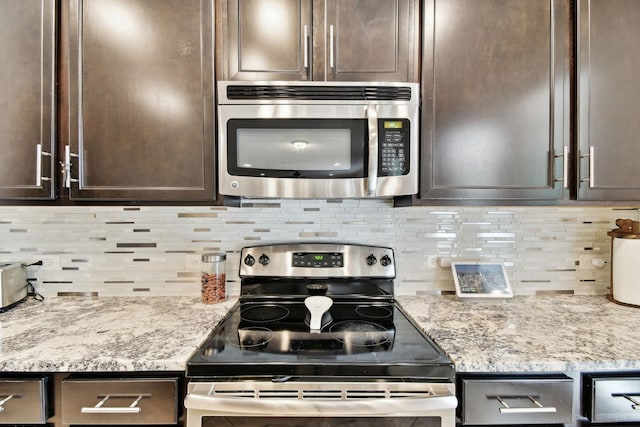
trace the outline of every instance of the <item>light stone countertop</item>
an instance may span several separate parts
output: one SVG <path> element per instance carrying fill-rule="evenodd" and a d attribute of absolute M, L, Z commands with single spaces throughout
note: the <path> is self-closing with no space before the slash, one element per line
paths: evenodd
<path fill-rule="evenodd" d="M 397 298 L 401 306 L 452 359 L 458 372 L 506 372 L 640 369 L 640 309 L 625 307 L 610 302 L 603 296 L 553 296 L 517 297 L 507 302 L 464 302 L 453 296 L 401 296 Z M 198 298 L 184 297 L 59 297 L 48 298 L 43 302 L 27 301 L 0 315 L 0 371 L 29 372 L 170 371 L 183 371 L 190 356 L 236 302 L 235 297 L 219 304 L 202 304 Z"/>
<path fill-rule="evenodd" d="M 457 372 L 520 372 L 543 371 L 567 372 L 574 371 L 640 369 L 640 308 L 627 307 L 610 302 L 603 295 L 591 296 L 549 295 L 545 296 L 517 296 L 505 302 L 473 302 L 463 301 L 454 296 L 420 297 L 398 297 L 398 302 L 434 341 L 441 346 L 454 362 Z"/>
<path fill-rule="evenodd" d="M 99 298 L 83 297 L 48 297 L 42 303 L 29 299 L 0 315 L 0 371 L 31 372 L 130 371 L 183 371 L 190 356 L 235 303 L 235 299 L 216 304 L 202 304 L 198 298 L 186 297 L 103 297 Z"/>

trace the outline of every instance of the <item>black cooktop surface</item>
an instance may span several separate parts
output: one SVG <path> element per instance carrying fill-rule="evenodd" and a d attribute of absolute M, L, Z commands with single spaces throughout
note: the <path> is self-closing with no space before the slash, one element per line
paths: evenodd
<path fill-rule="evenodd" d="M 187 375 L 193 378 L 204 377 L 263 377 L 314 376 L 420 378 L 452 380 L 454 375 L 453 363 L 429 338 L 422 334 L 392 301 L 369 301 L 348 299 L 335 301 L 327 313 L 322 317 L 322 330 L 313 332 L 309 328 L 310 315 L 302 300 L 245 300 L 237 305 L 188 362 Z"/>

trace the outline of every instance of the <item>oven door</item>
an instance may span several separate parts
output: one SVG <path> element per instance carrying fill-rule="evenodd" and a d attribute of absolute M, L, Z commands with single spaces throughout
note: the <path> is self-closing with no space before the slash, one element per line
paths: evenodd
<path fill-rule="evenodd" d="M 300 382 L 232 381 L 228 382 L 190 382 L 185 403 L 187 410 L 187 427 L 238 425 L 246 426 L 283 425 L 328 426 L 347 423 L 352 426 L 406 426 L 455 427 L 455 410 L 457 403 L 453 383 L 432 383 L 346 382 L 342 383 L 328 382 Z"/>
<path fill-rule="evenodd" d="M 417 190 L 417 150 L 412 149 L 417 132 L 417 115 L 414 122 L 407 117 L 407 107 L 372 103 L 350 104 L 346 102 L 327 104 L 235 104 L 219 106 L 219 192 L 225 195 L 251 197 L 324 198 L 352 198 L 393 196 L 414 194 Z"/>

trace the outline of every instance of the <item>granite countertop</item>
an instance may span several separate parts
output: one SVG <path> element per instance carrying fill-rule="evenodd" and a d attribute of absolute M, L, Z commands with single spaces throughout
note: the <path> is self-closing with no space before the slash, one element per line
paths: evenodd
<path fill-rule="evenodd" d="M 464 302 L 453 296 L 398 297 L 399 304 L 452 359 L 458 372 L 486 372 L 563 371 L 640 369 L 640 309 L 621 306 L 610 302 L 603 296 L 554 296 L 516 297 L 506 302 Z M 0 371 L 27 372 L 172 371 L 183 371 L 190 356 L 235 303 L 235 298 L 219 304 L 202 304 L 198 298 L 186 297 L 58 297 L 39 302 L 29 300 L 0 315 Z"/>
<path fill-rule="evenodd" d="M 424 297 L 399 297 L 398 301 L 405 310 L 436 343 L 440 345 L 455 363 L 457 372 L 514 372 L 549 371 L 564 372 L 575 371 L 640 369 L 640 309 L 618 305 L 607 300 L 605 296 L 584 296 L 551 295 L 530 297 L 518 296 L 505 302 L 473 302 L 463 301 L 454 296 Z"/>
<path fill-rule="evenodd" d="M 111 371 L 183 371 L 190 356 L 236 301 L 229 300 L 222 303 L 205 305 L 198 298 L 184 297 L 136 297 L 124 298 L 56 297 L 46 299 L 42 302 L 28 300 L 0 315 L 0 371 L 31 372 Z"/>

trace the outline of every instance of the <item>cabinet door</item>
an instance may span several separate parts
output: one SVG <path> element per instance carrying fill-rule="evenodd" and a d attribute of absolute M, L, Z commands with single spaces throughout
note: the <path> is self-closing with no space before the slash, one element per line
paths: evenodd
<path fill-rule="evenodd" d="M 55 68 L 54 64 L 55 46 L 55 2 L 51 0 L 0 0 L 0 57 L 2 61 L 0 68 L 0 150 L 0 199 L 50 199 L 55 197 L 54 173 L 55 139 L 54 123 L 55 117 Z"/>
<path fill-rule="evenodd" d="M 71 185 L 70 198 L 75 199 L 122 200 L 208 200 L 214 197 L 214 158 L 212 34 L 212 2 L 205 0 L 71 0 L 69 21 L 70 71 L 70 173 L 66 177 Z"/>
<path fill-rule="evenodd" d="M 498 200 L 535 199 L 556 199 L 563 197 L 564 145 L 568 143 L 568 67 L 566 63 L 567 3 L 562 0 L 427 0 L 424 11 L 423 110 L 420 197 L 426 199 L 494 199 Z"/>
<path fill-rule="evenodd" d="M 578 198 L 585 200 L 640 200 L 640 170 L 637 153 L 640 149 L 640 80 L 637 73 L 640 68 L 640 3 L 636 0 L 580 0 L 578 4 L 578 60 L 577 64 L 578 104 L 578 137 L 579 153 Z"/>
<path fill-rule="evenodd" d="M 314 37 L 325 39 L 326 48 L 314 53 L 314 80 L 361 81 L 398 81 L 418 82 L 419 78 L 417 69 L 419 54 L 418 45 L 418 6 L 416 0 L 353 0 L 349 1 L 326 0 L 326 23 L 325 28 L 314 28 Z M 324 70 L 318 66 L 326 60 Z M 316 74 L 325 70 L 325 76 Z"/>
<path fill-rule="evenodd" d="M 312 39 L 312 23 L 311 0 L 229 0 L 223 3 L 226 7 L 221 14 L 226 16 L 226 30 L 221 36 L 225 45 L 223 52 L 227 52 L 222 62 L 228 65 L 228 75 L 222 78 L 228 80 L 310 80 Z"/>

